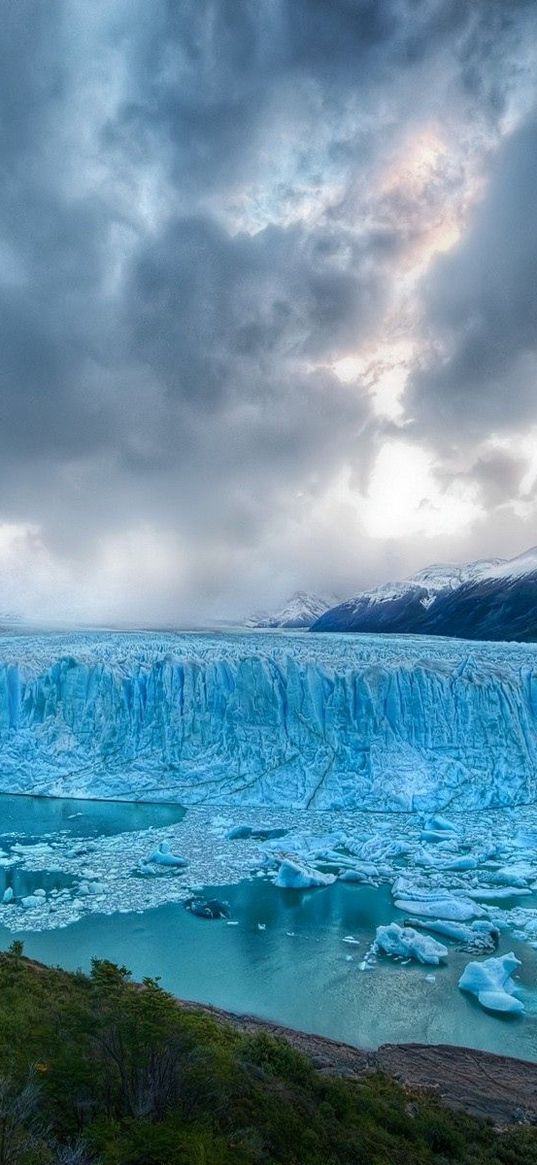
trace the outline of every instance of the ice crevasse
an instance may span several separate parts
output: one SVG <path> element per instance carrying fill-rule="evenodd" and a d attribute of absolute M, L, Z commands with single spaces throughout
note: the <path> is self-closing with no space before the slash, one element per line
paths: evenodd
<path fill-rule="evenodd" d="M 1 790 L 76 796 L 174 799 L 186 805 L 197 803 L 267 805 L 322 809 L 365 809 L 389 811 L 427 811 L 451 806 L 461 809 L 529 803 L 535 799 L 537 763 L 537 645 L 476 644 L 399 636 L 327 636 L 251 634 L 81 634 L 3 635 L 0 641 L 0 786 Z"/>

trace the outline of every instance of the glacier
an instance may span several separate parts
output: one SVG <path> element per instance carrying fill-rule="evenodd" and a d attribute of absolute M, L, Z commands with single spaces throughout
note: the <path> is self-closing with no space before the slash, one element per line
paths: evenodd
<path fill-rule="evenodd" d="M 169 633 L 57 632 L 35 635 L 12 633 L 0 639 L 0 787 L 3 791 L 77 797 L 174 800 L 184 805 L 233 804 L 347 811 L 433 812 L 450 806 L 460 810 L 533 803 L 535 799 L 537 762 L 537 647 L 529 644 L 492 644 L 409 636 L 311 635 L 307 633 Z"/>

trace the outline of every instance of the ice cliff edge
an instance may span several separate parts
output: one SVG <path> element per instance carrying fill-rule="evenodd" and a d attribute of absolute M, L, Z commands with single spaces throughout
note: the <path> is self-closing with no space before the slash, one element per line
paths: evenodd
<path fill-rule="evenodd" d="M 200 802 L 279 805 L 321 809 L 429 810 L 451 805 L 467 809 L 534 801 L 537 769 L 537 648 L 526 645 L 503 646 L 411 638 L 311 636 L 307 634 L 272 637 L 265 635 L 139 635 L 5 636 L 0 643 L 0 786 L 1 790 L 76 796 L 173 799 L 187 805 Z"/>

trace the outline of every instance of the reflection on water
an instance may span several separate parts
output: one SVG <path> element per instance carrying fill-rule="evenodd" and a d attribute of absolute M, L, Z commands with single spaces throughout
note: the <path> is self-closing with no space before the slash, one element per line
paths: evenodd
<path fill-rule="evenodd" d="M 54 892 L 73 887 L 77 880 L 70 874 L 52 870 L 30 870 L 16 866 L 0 868 L 0 900 L 8 887 L 13 890 L 15 900 L 32 894 L 39 889 L 45 890 L 47 895 Z"/>
<path fill-rule="evenodd" d="M 181 820 L 185 811 L 180 806 L 163 803 L 108 802 L 71 799 L 27 797 L 16 795 L 0 794 L 0 845 L 7 834 L 15 834 L 26 841 L 61 831 L 66 832 L 77 838 L 87 838 L 108 836 L 155 827 L 165 827 Z"/>
<path fill-rule="evenodd" d="M 412 1041 L 458 1043 L 537 1060 L 537 952 L 514 942 L 508 934 L 502 939 L 501 952 L 513 948 L 523 959 L 521 980 L 527 1013 L 523 1018 L 501 1019 L 485 1013 L 473 999 L 457 990 L 457 980 L 471 956 L 451 946 L 447 967 L 438 969 L 380 959 L 372 972 L 358 968 L 378 926 L 396 917 L 388 890 L 338 883 L 324 890 L 301 894 L 281 891 L 262 879 L 207 891 L 230 902 L 235 926 L 193 918 L 179 903 L 138 914 L 89 915 L 65 929 L 16 936 L 0 929 L 0 945 L 5 947 L 16 937 L 23 939 L 27 955 L 73 969 L 89 967 L 92 956 L 106 957 L 131 967 L 135 978 L 159 974 L 165 987 L 181 997 L 213 1003 L 233 1011 L 250 1012 L 297 1028 L 314 1031 L 367 1048 L 383 1043 Z M 359 946 L 342 940 L 349 935 L 359 939 Z"/>

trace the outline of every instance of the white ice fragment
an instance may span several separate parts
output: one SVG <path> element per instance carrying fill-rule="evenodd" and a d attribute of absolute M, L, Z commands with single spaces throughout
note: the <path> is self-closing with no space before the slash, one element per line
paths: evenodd
<path fill-rule="evenodd" d="M 384 926 L 379 926 L 376 931 L 375 945 L 377 950 L 391 956 L 397 956 L 409 959 L 415 959 L 421 963 L 435 965 L 439 965 L 441 960 L 447 958 L 448 950 L 445 946 L 429 936 L 422 934 L 410 927 L 402 927 L 395 923 Z"/>
<path fill-rule="evenodd" d="M 339 877 L 340 881 L 359 884 L 369 882 L 377 876 L 377 868 L 373 866 L 366 867 L 363 866 L 345 870 Z"/>
<path fill-rule="evenodd" d="M 439 868 L 443 870 L 464 871 L 476 869 L 478 865 L 477 859 L 469 855 L 467 856 L 461 856 L 442 862 Z"/>
<path fill-rule="evenodd" d="M 433 814 L 425 823 L 424 828 L 435 831 L 456 833 L 458 832 L 457 828 L 453 823 L 443 816 L 438 814 Z"/>
<path fill-rule="evenodd" d="M 434 920 L 412 919 L 409 924 L 420 929 L 424 929 L 462 943 L 467 947 L 483 952 L 493 950 L 499 941 L 499 930 L 489 920 L 478 919 L 468 924 L 440 919 Z"/>
<path fill-rule="evenodd" d="M 169 843 L 163 841 L 157 850 L 152 853 L 146 860 L 146 862 L 165 866 L 180 868 L 186 868 L 189 862 L 184 858 L 178 855 L 174 855 L 171 851 Z"/>
<path fill-rule="evenodd" d="M 516 987 L 511 975 L 521 965 L 521 961 L 511 952 L 502 956 L 487 959 L 482 962 L 470 962 L 466 967 L 459 981 L 459 988 L 475 995 L 482 1006 L 489 1010 L 514 1013 L 523 1013 L 524 1006 L 521 1000 L 514 998 Z"/>
<path fill-rule="evenodd" d="M 433 891 L 429 894 L 417 893 L 411 898 L 396 898 L 395 903 L 396 908 L 406 913 L 420 915 L 428 917 L 452 920 L 464 922 L 483 915 L 484 911 L 478 904 L 472 901 L 467 897 L 456 897 L 447 893 L 437 894 Z"/>
<path fill-rule="evenodd" d="M 515 886 L 497 887 L 496 888 L 486 887 L 480 887 L 476 889 L 469 889 L 466 891 L 467 897 L 483 903 L 498 901 L 515 897 L 520 897 L 530 895 L 531 893 L 530 889 L 525 887 L 523 888 Z"/>
<path fill-rule="evenodd" d="M 45 903 L 46 900 L 42 896 L 35 894 L 24 896 L 21 900 L 21 904 L 24 909 L 33 909 L 42 907 Z"/>
<path fill-rule="evenodd" d="M 281 863 L 274 885 L 287 889 L 301 889 L 323 887 L 333 884 L 336 880 L 335 875 L 323 873 L 297 859 L 285 858 Z"/>
<path fill-rule="evenodd" d="M 10 904 L 13 900 L 14 896 L 14 892 L 12 887 L 7 887 L 3 893 L 2 902 L 4 904 Z"/>

